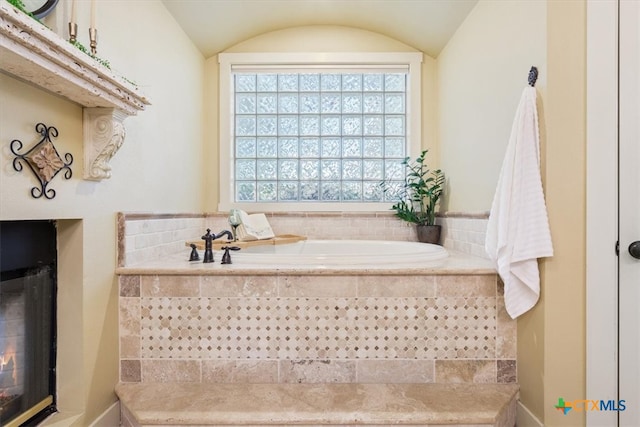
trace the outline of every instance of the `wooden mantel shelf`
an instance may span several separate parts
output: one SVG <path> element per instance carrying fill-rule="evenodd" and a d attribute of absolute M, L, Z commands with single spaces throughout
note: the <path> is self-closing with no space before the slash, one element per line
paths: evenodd
<path fill-rule="evenodd" d="M 7 2 L 0 2 L 0 70 L 83 106 L 84 178 L 91 180 L 102 180 L 111 176 L 111 169 L 108 163 L 123 143 L 125 135 L 123 120 L 143 110 L 150 103 L 137 87 L 111 71 L 43 25 L 15 8 Z"/>

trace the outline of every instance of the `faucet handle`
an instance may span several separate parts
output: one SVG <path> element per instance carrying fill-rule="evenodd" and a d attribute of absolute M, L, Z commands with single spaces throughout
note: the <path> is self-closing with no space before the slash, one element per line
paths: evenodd
<path fill-rule="evenodd" d="M 190 243 L 191 250 L 192 248 L 189 261 L 197 261 L 200 259 L 199 256 L 197 249 L 197 245 L 192 243 L 191 245 Z"/>
<path fill-rule="evenodd" d="M 223 253 L 221 264 L 232 264 L 230 253 L 229 250 L 237 251 L 241 249 L 240 247 L 232 246 L 225 246 L 220 248 L 222 249 L 220 250 L 224 250 L 224 255 Z"/>

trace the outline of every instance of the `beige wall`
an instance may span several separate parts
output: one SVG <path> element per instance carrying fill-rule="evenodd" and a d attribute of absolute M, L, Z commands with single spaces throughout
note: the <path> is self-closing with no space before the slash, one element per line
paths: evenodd
<path fill-rule="evenodd" d="M 444 210 L 455 212 L 484 212 L 490 209 L 515 112 L 531 66 L 536 65 L 541 73 L 536 88 L 543 97 L 546 87 L 546 1 L 514 1 L 480 0 L 437 58 L 438 116 L 438 137 L 441 153 L 441 165 L 448 179 L 448 190 L 445 195 Z"/>
<path fill-rule="evenodd" d="M 323 25 L 311 25 L 313 26 L 296 27 L 270 32 L 239 43 L 224 52 L 362 52 L 390 52 L 415 51 L 417 50 L 399 41 L 377 33 L 350 27 Z"/>
<path fill-rule="evenodd" d="M 546 169 L 544 177 L 551 230 L 554 242 L 555 255 L 541 264 L 544 277 L 543 290 L 545 294 L 544 321 L 544 421 L 547 426 L 562 426 L 585 425 L 585 412 L 579 412 L 566 416 L 553 408 L 560 396 L 570 400 L 585 398 L 598 399 L 600 396 L 586 396 L 585 292 L 586 180 L 586 0 L 549 1 L 547 13 L 548 30 L 547 34 L 548 88 L 545 103 L 546 131 Z M 529 336 L 530 342 L 536 338 Z"/>
<path fill-rule="evenodd" d="M 415 49 L 397 40 L 375 33 L 354 28 L 335 26 L 314 25 L 303 27 L 296 27 L 267 33 L 244 41 L 230 48 L 224 52 L 415 52 Z M 423 122 L 421 147 L 432 150 L 430 165 L 436 166 L 438 159 L 437 153 L 438 149 L 435 139 L 436 134 L 435 113 L 436 107 L 435 68 L 435 60 L 424 53 L 422 68 L 423 73 L 422 90 L 422 112 Z M 211 104 L 206 108 L 208 121 L 217 123 L 218 100 L 218 59 L 217 55 L 207 59 L 205 65 L 207 104 Z M 218 168 L 209 168 L 207 174 L 207 181 L 209 188 L 213 189 L 206 197 L 205 211 L 218 211 Z M 209 159 L 218 158 L 219 137 L 217 133 L 207 132 L 205 136 L 207 149 Z"/>
<path fill-rule="evenodd" d="M 0 115 L 3 167 L 0 171 L 0 219 L 39 218 L 81 218 L 83 222 L 65 221 L 63 228 L 72 258 L 83 261 L 65 274 L 80 282 L 75 297 L 82 306 L 81 314 L 75 312 L 68 321 L 84 319 L 77 343 L 82 349 L 84 402 L 77 409 L 87 413 L 77 425 L 85 425 L 114 401 L 113 386 L 117 377 L 117 323 L 115 269 L 115 213 L 121 211 L 186 212 L 216 211 L 217 206 L 218 122 L 217 56 L 204 61 L 158 1 L 99 1 L 100 56 L 109 60 L 116 71 L 139 84 L 154 105 L 126 121 L 128 135 L 124 146 L 112 161 L 113 179 L 98 183 L 82 181 L 81 107 L 0 74 Z M 580 415 L 565 416 L 552 408 L 557 398 L 576 399 L 584 397 L 584 64 L 584 0 L 539 0 L 497 1 L 481 0 L 437 60 L 425 56 L 423 90 L 423 147 L 432 149 L 432 162 L 439 162 L 449 179 L 448 211 L 476 212 L 489 210 L 516 107 L 531 64 L 541 69 L 538 84 L 543 150 L 543 173 L 556 255 L 541 265 L 543 295 L 536 308 L 518 320 L 518 362 L 522 402 L 546 425 L 580 425 Z M 34 200 L 27 194 L 34 179 L 26 171 L 19 174 L 12 171 L 6 142 L 16 138 L 28 141 L 38 120 L 57 126 L 61 136 L 56 141 L 59 151 L 74 154 L 74 178 L 68 182 L 58 177 L 51 184 L 59 193 L 54 201 Z M 314 26 L 273 32 L 238 44 L 228 51 L 415 51 L 401 42 L 376 34 L 345 27 Z M 80 2 L 84 28 L 88 17 L 88 3 Z M 69 13 L 60 6 L 58 13 Z"/>
<path fill-rule="evenodd" d="M 570 426 L 584 424 L 584 412 L 565 415 L 553 408 L 560 396 L 568 400 L 585 398 L 585 311 L 584 307 L 585 253 L 585 2 L 569 0 L 546 1 L 504 1 L 481 0 L 437 59 L 438 69 L 438 125 L 442 166 L 449 179 L 449 191 L 446 209 L 450 211 L 477 212 L 489 210 L 517 105 L 531 64 L 538 67 L 540 76 L 537 82 L 542 151 L 542 172 L 555 251 L 555 256 L 541 263 L 541 299 L 535 308 L 518 319 L 518 381 L 521 386 L 521 401 L 530 412 L 547 426 Z"/>
<path fill-rule="evenodd" d="M 547 7 L 547 70 L 548 74 L 546 94 L 541 101 L 543 143 L 543 177 L 554 249 L 554 256 L 541 262 L 541 300 L 535 308 L 518 319 L 518 364 L 521 399 L 525 406 L 547 426 L 566 426 L 585 425 L 585 412 L 576 412 L 565 415 L 553 407 L 561 396 L 566 400 L 593 398 L 598 396 L 586 396 L 586 313 L 585 309 L 586 163 L 585 159 L 586 143 L 586 55 L 586 2 L 581 1 L 549 1 Z"/>
<path fill-rule="evenodd" d="M 59 311 L 60 328 L 67 328 L 60 341 L 61 375 L 66 375 L 59 386 L 61 410 L 81 416 L 75 419 L 76 425 L 87 426 L 116 399 L 113 390 L 118 377 L 117 302 L 117 282 L 114 274 L 116 249 L 116 211 L 192 212 L 203 210 L 202 164 L 203 100 L 202 89 L 204 60 L 159 1 L 102 1 L 98 3 L 99 56 L 109 61 L 113 70 L 138 84 L 152 103 L 147 110 L 125 120 L 127 135 L 124 145 L 112 160 L 113 176 L 110 180 L 94 182 L 82 180 L 82 107 L 0 73 L 0 132 L 2 167 L 0 171 L 0 220 L 19 219 L 66 218 L 59 225 L 60 288 L 59 293 L 64 310 Z M 53 141 L 59 152 L 73 154 L 73 177 L 67 181 L 60 174 L 49 185 L 58 192 L 54 200 L 34 199 L 28 193 L 36 180 L 27 168 L 19 173 L 12 169 L 8 142 L 19 138 L 28 149 L 37 141 L 34 127 L 39 121 L 58 128 L 59 137 Z M 89 2 L 79 2 L 79 40 L 88 47 Z M 60 2 L 53 15 L 46 19 L 52 29 L 63 27 L 57 23 L 68 21 L 68 2 Z M 69 398 L 69 389 L 75 394 Z"/>

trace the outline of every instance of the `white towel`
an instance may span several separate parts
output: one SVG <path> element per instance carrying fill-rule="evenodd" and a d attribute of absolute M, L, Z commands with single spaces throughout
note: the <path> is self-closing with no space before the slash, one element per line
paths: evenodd
<path fill-rule="evenodd" d="M 498 272 L 504 283 L 505 288 L 504 295 L 506 309 L 511 317 L 515 318 L 529 310 L 537 303 L 540 293 L 539 275 L 537 258 L 553 256 L 553 250 L 540 173 L 538 117 L 536 107 L 536 91 L 534 87 L 526 87 L 523 93 L 516 114 L 501 171 L 488 222 L 485 246 L 488 255 L 496 264 Z"/>
<path fill-rule="evenodd" d="M 263 213 L 248 214 L 242 210 L 238 210 L 241 223 L 237 228 L 238 239 L 242 241 L 252 241 L 269 239 L 275 237 L 275 235 L 265 214 Z"/>

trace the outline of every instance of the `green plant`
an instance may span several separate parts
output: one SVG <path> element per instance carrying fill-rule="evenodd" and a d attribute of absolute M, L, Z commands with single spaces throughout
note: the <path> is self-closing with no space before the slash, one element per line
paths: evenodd
<path fill-rule="evenodd" d="M 86 47 L 76 40 L 77 41 L 69 42 L 82 52 L 86 54 L 105 67 L 111 69 L 109 61 L 103 59 L 97 56 L 92 54 Z M 20 0 L 7 0 L 8 4 L 9 3 L 22 12 L 39 22 L 42 22 L 34 16 L 31 12 L 27 11 L 25 4 Z"/>
<path fill-rule="evenodd" d="M 92 58 L 97 62 L 101 64 L 105 67 L 109 69 L 111 69 L 109 61 L 102 59 L 97 56 L 92 54 L 83 44 L 76 40 L 74 41 L 68 41 L 79 50 Z"/>
<path fill-rule="evenodd" d="M 8 3 L 12 5 L 19 10 L 37 21 L 40 22 L 32 13 L 27 10 L 25 4 L 20 0 L 7 0 Z"/>
<path fill-rule="evenodd" d="M 397 181 L 385 180 L 380 183 L 385 194 L 397 200 L 391 207 L 397 217 L 405 221 L 419 225 L 434 225 L 437 207 L 444 188 L 445 179 L 444 174 L 440 169 L 430 170 L 425 161 L 428 150 L 423 150 L 413 162 L 408 156 L 402 162 L 406 173 L 404 181 Z"/>

